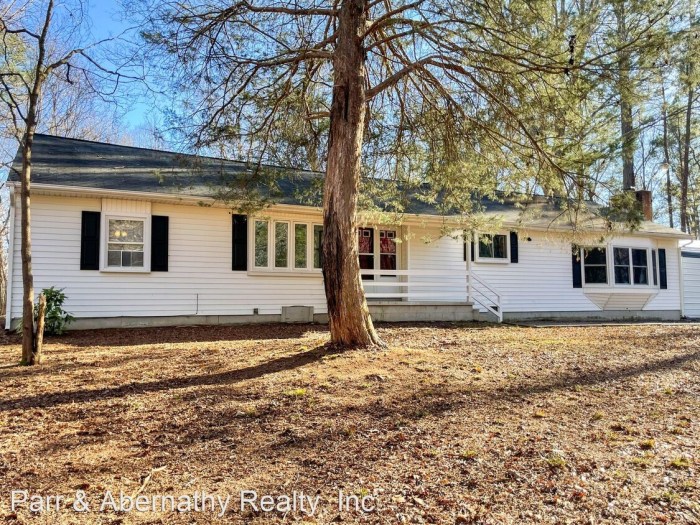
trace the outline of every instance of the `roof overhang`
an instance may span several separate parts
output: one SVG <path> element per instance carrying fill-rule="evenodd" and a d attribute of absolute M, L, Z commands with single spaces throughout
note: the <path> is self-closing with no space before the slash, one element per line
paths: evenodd
<path fill-rule="evenodd" d="M 213 197 L 123 190 L 72 186 L 40 183 L 32 183 L 32 189 L 35 194 L 66 197 L 82 197 L 145 200 L 156 203 L 175 204 L 224 208 L 233 208 L 232 204 Z M 553 223 L 549 225 L 532 224 L 528 225 L 518 221 L 502 220 L 502 226 L 509 229 L 556 233 L 571 233 L 571 227 Z M 404 214 L 405 222 L 444 225 L 454 221 L 457 228 L 459 223 L 459 216 L 441 216 L 422 214 Z M 691 235 L 678 231 L 669 230 L 661 232 L 640 229 L 633 231 L 618 232 L 621 234 L 635 236 L 687 240 L 694 239 Z M 322 213 L 322 208 L 315 206 L 310 206 L 287 204 L 273 204 L 273 208 L 288 211 L 294 213 Z M 593 234 L 609 234 L 604 228 L 591 228 L 584 231 Z M 7 184 L 10 188 L 19 186 L 19 182 L 9 180 Z M 499 214 L 493 214 L 496 219 Z"/>

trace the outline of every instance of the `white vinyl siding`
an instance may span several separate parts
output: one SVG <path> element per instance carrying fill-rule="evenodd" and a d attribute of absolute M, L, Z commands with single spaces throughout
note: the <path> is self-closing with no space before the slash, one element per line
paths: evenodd
<path fill-rule="evenodd" d="M 137 273 L 102 273 L 80 271 L 81 211 L 101 211 L 101 199 L 53 197 L 34 195 L 32 201 L 33 262 L 36 291 L 52 286 L 64 288 L 67 295 L 66 310 L 79 317 L 206 315 L 250 315 L 256 307 L 260 314 L 279 314 L 283 305 L 313 305 L 316 313 L 324 313 L 326 309 L 321 272 L 290 275 L 249 275 L 245 272 L 231 272 L 232 245 L 231 216 L 228 210 L 222 208 L 153 203 L 151 211 L 154 215 L 169 216 L 169 272 Z M 16 318 L 21 310 L 21 266 L 19 246 L 19 230 L 20 218 L 18 213 L 15 224 L 16 237 L 13 266 L 12 316 Z M 315 215 L 302 218 L 310 223 L 320 219 Z M 249 236 L 249 249 L 254 239 Z"/>
<path fill-rule="evenodd" d="M 121 273 L 80 271 L 81 211 L 102 211 L 106 201 L 96 198 L 60 197 L 34 194 L 32 201 L 33 264 L 36 291 L 52 286 L 65 289 L 67 310 L 77 317 L 208 315 L 251 315 L 256 307 L 260 314 L 279 314 L 283 305 L 312 305 L 318 314 L 326 311 L 321 271 L 297 272 L 255 273 L 251 263 L 248 272 L 231 272 L 232 215 L 224 208 L 177 204 L 151 203 L 113 199 L 108 213 L 144 213 L 169 216 L 169 272 Z M 589 293 L 572 285 L 571 243 L 562 235 L 532 232 L 519 235 L 519 262 L 505 264 L 471 263 L 475 273 L 503 295 L 503 312 L 599 311 L 599 305 L 608 300 L 608 309 L 680 310 L 678 241 L 629 236 L 615 239 L 614 245 L 666 249 L 668 290 L 655 290 L 642 303 L 640 297 L 618 295 L 611 299 Z M 438 228 L 407 224 L 396 230 L 403 241 L 398 247 L 399 269 L 426 270 L 451 277 L 449 284 L 427 287 L 443 301 L 466 302 L 466 269 L 461 238 L 441 237 Z M 14 244 L 12 270 L 12 318 L 19 317 L 21 310 L 20 216 L 18 212 L 14 219 Z M 319 211 L 289 212 L 280 207 L 265 212 L 270 221 L 288 221 L 290 241 L 295 223 L 307 224 L 309 233 L 315 231 L 322 217 Z M 318 256 L 313 237 L 308 237 L 307 258 L 310 267 Z M 291 242 L 288 247 L 290 266 L 294 263 L 294 248 Z M 255 238 L 249 234 L 248 245 L 251 251 Z M 270 250 L 267 257 L 272 264 L 274 253 Z M 435 276 L 417 278 L 435 281 Z M 425 300 L 413 295 L 410 300 Z"/>
<path fill-rule="evenodd" d="M 445 280 L 443 285 L 411 289 L 409 300 L 419 301 L 424 300 L 418 294 L 425 291 L 434 291 L 441 301 L 450 302 L 467 302 L 467 292 L 466 264 L 463 257 L 463 238 L 453 238 L 449 236 L 440 236 L 439 228 L 425 228 L 416 226 L 410 228 L 408 252 L 408 270 L 434 271 L 435 275 L 431 276 L 427 275 L 414 278 L 417 282 L 436 282 L 440 275 L 451 276 L 449 280 Z"/>
<path fill-rule="evenodd" d="M 502 294 L 503 312 L 558 312 L 599 311 L 602 299 L 600 295 L 594 295 L 598 290 L 591 287 L 573 288 L 571 242 L 562 235 L 554 233 L 527 232 L 519 234 L 519 262 L 505 265 L 496 265 L 473 262 L 472 266 L 476 274 Z M 668 285 L 668 290 L 660 290 L 647 287 L 636 287 L 646 291 L 650 295 L 641 304 L 645 310 L 680 310 L 680 298 L 677 243 L 676 239 L 658 240 L 629 236 L 615 237 L 612 245 L 646 248 L 665 248 Z M 639 308 L 640 300 L 616 290 L 614 294 L 621 294 L 608 300 L 606 309 L 632 310 Z"/>
<path fill-rule="evenodd" d="M 689 318 L 697 319 L 700 318 L 700 242 L 696 241 L 690 246 L 682 248 L 683 252 L 688 252 L 688 255 L 682 258 L 684 293 L 684 315 Z"/>

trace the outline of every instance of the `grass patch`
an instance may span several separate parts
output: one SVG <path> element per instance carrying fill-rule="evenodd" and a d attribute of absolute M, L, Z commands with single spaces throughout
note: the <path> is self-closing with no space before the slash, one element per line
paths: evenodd
<path fill-rule="evenodd" d="M 285 391 L 284 394 L 286 397 L 295 398 L 300 398 L 306 396 L 308 392 L 306 388 L 295 388 L 297 389 L 293 389 Z"/>
<path fill-rule="evenodd" d="M 681 470 L 686 470 L 690 468 L 692 462 L 689 458 L 683 457 L 676 457 L 669 462 L 669 466 L 674 469 Z"/>
<path fill-rule="evenodd" d="M 562 470 L 567 467 L 567 463 L 565 459 L 561 455 L 557 454 L 551 454 L 546 458 L 546 462 L 549 467 L 553 470 Z"/>

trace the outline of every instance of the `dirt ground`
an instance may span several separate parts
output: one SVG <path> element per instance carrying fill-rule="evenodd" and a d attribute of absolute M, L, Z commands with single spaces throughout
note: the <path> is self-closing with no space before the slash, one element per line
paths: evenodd
<path fill-rule="evenodd" d="M 312 325 L 274 325 L 91 331 L 49 339 L 42 367 L 17 367 L 20 346 L 14 335 L 0 340 L 0 523 L 289 523 L 700 523 L 700 326 L 692 324 L 526 328 L 513 326 L 449 325 L 380 326 L 387 350 L 329 353 L 323 346 L 329 338 L 324 327 Z M 223 514 L 207 499 L 198 508 L 195 494 L 232 498 Z M 142 500 L 141 511 L 127 507 L 131 497 Z M 46 496 L 62 497 L 57 505 L 47 505 Z M 15 494 L 16 510 L 10 509 L 12 490 L 29 492 Z M 262 509 L 270 500 L 275 510 Z M 297 502 L 303 492 L 305 509 Z M 319 500 L 311 515 L 311 501 Z"/>

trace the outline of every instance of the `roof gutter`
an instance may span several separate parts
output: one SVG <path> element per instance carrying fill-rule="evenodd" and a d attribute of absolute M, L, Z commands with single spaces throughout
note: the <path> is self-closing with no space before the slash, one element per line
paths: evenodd
<path fill-rule="evenodd" d="M 75 194 L 95 197 L 116 198 L 129 198 L 153 201 L 159 200 L 169 202 L 193 205 L 200 205 L 204 203 L 219 207 L 228 207 L 221 200 L 211 197 L 147 192 L 70 186 L 38 183 L 34 182 L 32 186 L 35 194 L 50 193 L 62 194 L 68 196 Z M 523 228 L 521 223 L 504 221 L 503 226 L 507 228 L 544 232 L 560 232 L 565 233 L 571 230 L 564 227 L 552 227 L 530 226 Z M 638 236 L 683 239 L 691 239 L 691 236 L 680 232 L 676 233 L 648 232 L 642 230 L 625 232 L 626 235 Z M 406 214 L 404 216 L 431 223 L 431 225 L 444 223 L 445 219 L 457 219 L 457 216 L 441 216 L 417 214 Z M 322 207 L 285 204 L 275 204 L 274 206 L 297 212 L 307 212 L 311 210 L 322 211 Z M 15 181 L 8 181 L 8 186 L 20 184 Z M 603 229 L 597 230 L 590 229 L 591 232 L 604 233 Z M 458 225 L 454 226 L 459 229 Z"/>

